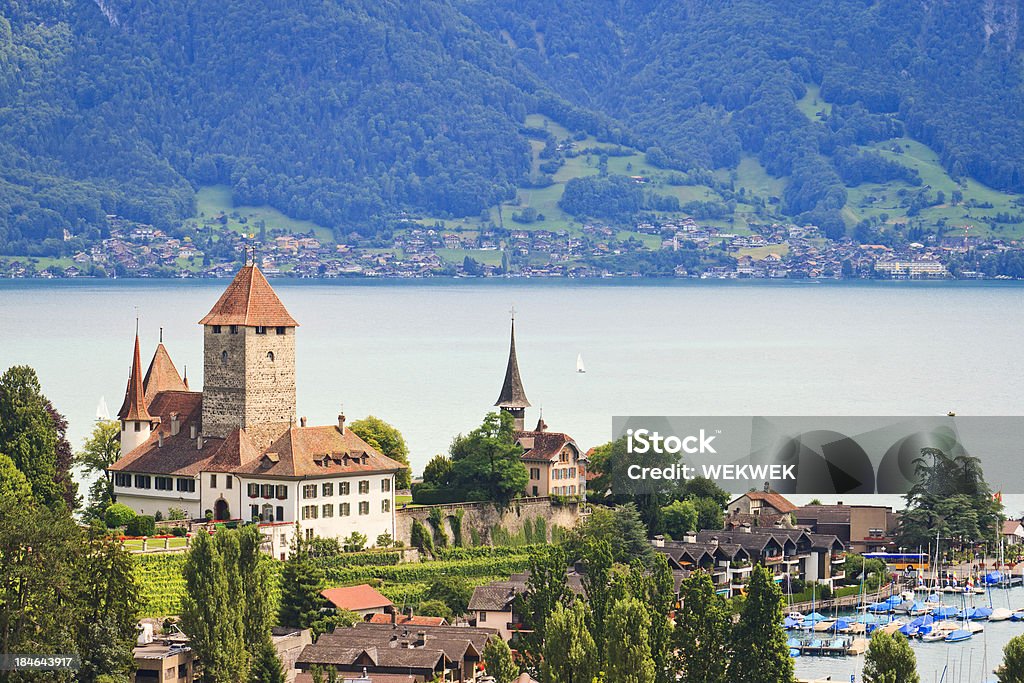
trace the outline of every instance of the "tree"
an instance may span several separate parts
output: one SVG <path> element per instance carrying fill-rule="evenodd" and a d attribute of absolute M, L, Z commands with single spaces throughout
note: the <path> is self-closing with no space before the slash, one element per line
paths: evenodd
<path fill-rule="evenodd" d="M 675 593 L 673 575 L 665 555 L 659 553 L 654 556 L 653 566 L 650 571 L 641 574 L 645 580 L 646 596 L 645 601 L 649 610 L 651 623 L 649 634 L 652 657 L 655 667 L 655 683 L 675 683 L 676 677 L 671 656 L 671 625 L 669 614 L 673 606 Z M 637 561 L 637 569 L 642 571 L 642 565 Z"/>
<path fill-rule="evenodd" d="M 75 456 L 75 464 L 82 469 L 85 474 L 99 475 L 89 489 L 89 504 L 86 511 L 86 517 L 92 519 L 102 519 L 105 510 L 113 501 L 113 488 L 112 477 L 107 468 L 115 462 L 120 455 L 120 423 L 115 420 L 97 422 L 82 448 Z"/>
<path fill-rule="evenodd" d="M 463 580 L 456 577 L 442 577 L 429 585 L 425 593 L 425 597 L 430 600 L 436 600 L 444 603 L 452 614 L 461 616 L 467 612 L 469 603 L 472 596 L 472 588 Z"/>
<path fill-rule="evenodd" d="M 591 683 L 599 673 L 599 659 L 595 642 L 588 625 L 586 604 L 576 600 L 568 609 L 561 603 L 557 603 L 554 610 L 548 618 L 544 636 L 541 672 L 542 683 Z"/>
<path fill-rule="evenodd" d="M 506 507 L 510 501 L 524 492 L 529 479 L 527 471 L 521 459 L 522 449 L 516 442 L 514 418 L 506 412 L 487 414 L 481 426 L 466 435 L 458 435 L 451 445 L 452 483 L 455 488 L 462 489 L 470 499 L 489 500 Z"/>
<path fill-rule="evenodd" d="M 280 603 L 278 620 L 281 625 L 299 628 L 308 628 L 320 618 L 320 609 L 325 603 L 320 593 L 325 577 L 323 569 L 315 563 L 309 554 L 306 543 L 302 539 L 297 525 L 292 540 L 289 556 L 282 570 Z"/>
<path fill-rule="evenodd" d="M 775 584 L 769 571 L 765 567 L 755 566 L 753 571 L 739 621 L 734 627 L 730 641 L 733 654 L 728 670 L 728 680 L 733 683 L 791 683 L 793 679 L 793 662 L 789 656 L 786 636 L 782 627 L 783 615 L 783 598 L 780 588 Z"/>
<path fill-rule="evenodd" d="M 1000 683 L 1024 683 L 1024 635 L 1018 635 L 1008 641 L 1003 650 L 1003 662 L 995 672 Z"/>
<path fill-rule="evenodd" d="M 5 455 L 0 454 L 0 501 L 7 501 L 20 507 L 30 506 L 34 500 L 30 483 L 23 473 L 18 469 L 13 461 Z"/>
<path fill-rule="evenodd" d="M 704 572 L 695 572 L 685 580 L 681 588 L 682 606 L 676 615 L 673 637 L 676 655 L 676 666 L 680 674 L 679 683 L 728 683 L 726 672 L 729 656 L 729 637 L 731 625 L 730 613 L 723 598 L 716 593 L 710 576 Z"/>
<path fill-rule="evenodd" d="M 251 525 L 239 530 L 239 551 L 237 565 L 237 572 L 239 576 L 240 600 L 243 607 L 244 639 L 252 665 L 251 680 L 255 683 L 276 683 L 284 680 L 283 670 L 271 637 L 271 630 L 274 622 L 272 602 L 269 590 L 272 579 L 270 563 L 274 561 L 261 552 L 262 536 L 257 526 Z"/>
<path fill-rule="evenodd" d="M 900 633 L 889 634 L 879 629 L 872 635 L 865 658 L 863 677 L 864 683 L 919 683 L 920 679 L 916 669 L 916 657 L 906 638 Z"/>
<path fill-rule="evenodd" d="M 54 417 L 62 419 L 42 393 L 35 371 L 27 366 L 16 366 L 7 370 L 0 378 L 0 453 L 6 454 L 28 479 L 36 499 L 50 508 L 64 507 L 73 508 L 75 495 L 69 472 L 71 463 L 58 462 L 63 451 L 62 434 Z"/>
<path fill-rule="evenodd" d="M 438 454 L 433 457 L 426 465 L 423 472 L 423 480 L 425 484 L 429 484 L 439 488 L 449 486 L 451 482 L 452 470 L 452 462 L 450 458 L 444 455 Z"/>
<path fill-rule="evenodd" d="M 606 658 L 605 679 L 606 683 L 653 683 L 656 679 L 655 664 L 652 657 L 648 635 L 651 624 L 649 614 L 643 603 L 633 597 L 625 597 L 614 604 L 608 618 L 605 651 Z"/>
<path fill-rule="evenodd" d="M 440 600 L 432 599 L 426 599 L 417 606 L 416 610 L 419 614 L 424 616 L 441 617 L 447 619 L 452 618 L 453 613 L 450 607 Z"/>
<path fill-rule="evenodd" d="M 530 575 L 524 592 L 516 596 L 517 607 L 514 611 L 522 616 L 531 632 L 522 634 L 522 645 L 519 649 L 528 658 L 538 657 L 541 653 L 547 618 L 554 610 L 556 605 L 568 600 L 567 572 L 567 559 L 564 551 L 559 546 L 547 546 L 530 557 L 529 568 Z"/>
<path fill-rule="evenodd" d="M 627 563 L 638 557 L 647 563 L 653 560 L 655 552 L 648 541 L 647 530 L 635 505 L 630 503 L 611 508 L 594 506 L 590 515 L 571 532 L 568 544 L 580 547 L 588 540 L 606 540 L 612 549 L 614 562 Z"/>
<path fill-rule="evenodd" d="M 237 535 L 221 531 L 214 540 L 204 532 L 195 536 L 183 571 L 186 587 L 181 618 L 182 629 L 189 637 L 191 646 L 202 666 L 202 682 L 207 683 L 237 683 L 248 679 L 251 669 L 251 663 L 245 641 L 244 610 L 239 597 L 240 588 L 237 573 L 231 571 L 230 565 L 237 561 L 240 550 Z"/>
<path fill-rule="evenodd" d="M 668 534 L 674 539 L 681 539 L 684 535 L 697 529 L 697 511 L 692 502 L 677 500 L 662 508 L 661 518 L 663 531 Z"/>
<path fill-rule="evenodd" d="M 717 529 L 721 529 L 724 524 L 724 519 L 722 507 L 714 500 L 709 498 L 698 498 L 693 501 L 697 514 L 697 526 L 700 530 Z"/>
<path fill-rule="evenodd" d="M 492 637 L 486 643 L 483 652 L 483 658 L 486 672 L 495 679 L 496 683 L 512 683 L 520 671 L 513 661 L 511 650 L 505 641 L 499 637 Z"/>
<path fill-rule="evenodd" d="M 584 543 L 579 559 L 585 569 L 582 582 L 591 611 L 593 623 L 593 637 L 596 643 L 603 643 L 607 614 L 611 607 L 611 574 L 613 563 L 611 545 L 607 539 L 589 539 Z"/>
<path fill-rule="evenodd" d="M 350 426 L 353 432 L 382 454 L 404 465 L 403 469 L 396 474 L 395 481 L 395 487 L 400 490 L 409 489 L 411 482 L 411 477 L 408 458 L 409 452 L 404 438 L 398 429 L 378 417 L 371 415 L 365 418 L 352 422 Z"/>

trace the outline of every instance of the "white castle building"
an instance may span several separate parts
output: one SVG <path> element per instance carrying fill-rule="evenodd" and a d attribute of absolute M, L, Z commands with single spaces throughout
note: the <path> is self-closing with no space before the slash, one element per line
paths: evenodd
<path fill-rule="evenodd" d="M 346 427 L 343 414 L 330 426 L 310 426 L 296 419 L 295 337 L 298 326 L 256 265 L 246 265 L 200 323 L 204 328 L 204 390 L 191 391 L 176 369 L 164 345 L 159 343 L 145 376 L 141 373 L 140 344 L 136 333 L 133 362 L 125 399 L 118 416 L 121 423 L 121 458 L 110 467 L 116 499 L 141 514 L 168 516 L 172 508 L 183 510 L 191 518 L 259 520 L 276 554 L 285 553 L 297 521 L 303 535 L 342 538 L 358 530 L 372 542 L 381 534 L 395 536 L 394 475 L 405 466 L 381 454 Z"/>

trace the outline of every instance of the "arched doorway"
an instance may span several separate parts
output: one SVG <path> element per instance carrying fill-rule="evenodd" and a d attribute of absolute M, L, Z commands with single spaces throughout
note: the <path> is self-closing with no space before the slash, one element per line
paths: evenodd
<path fill-rule="evenodd" d="M 229 507 L 227 501 L 222 498 L 216 501 L 214 507 L 214 519 L 218 521 L 225 521 L 230 519 Z"/>

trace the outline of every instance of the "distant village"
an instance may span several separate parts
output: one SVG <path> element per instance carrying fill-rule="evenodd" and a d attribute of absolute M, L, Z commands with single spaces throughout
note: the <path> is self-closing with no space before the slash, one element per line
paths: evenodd
<path fill-rule="evenodd" d="M 574 231 L 485 226 L 473 229 L 436 224 L 405 223 L 388 243 L 352 235 L 337 243 L 320 239 L 312 233 L 292 234 L 280 229 L 247 234 L 224 227 L 206 241 L 207 249 L 187 237 L 179 238 L 157 228 L 111 216 L 109 236 L 63 260 L 0 255 L 0 278 L 138 277 L 143 278 L 230 278 L 244 254 L 253 253 L 267 276 L 307 278 L 413 278 L 442 277 L 594 278 L 659 276 L 706 279 L 984 279 L 989 275 L 950 265 L 978 249 L 991 253 L 1020 249 L 1016 242 L 965 235 L 927 238 L 898 247 L 826 239 L 815 225 L 774 224 L 752 227 L 751 234 L 736 234 L 689 219 L 636 223 L 631 231 L 606 225 L 588 224 Z M 649 262 L 660 254 L 660 263 L 678 264 L 654 269 Z M 695 256 L 685 260 L 679 252 Z"/>

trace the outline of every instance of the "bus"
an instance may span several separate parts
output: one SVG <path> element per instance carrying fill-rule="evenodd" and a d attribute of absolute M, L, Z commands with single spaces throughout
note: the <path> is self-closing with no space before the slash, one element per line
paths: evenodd
<path fill-rule="evenodd" d="M 921 572 L 929 569 L 929 558 L 927 554 L 923 553 L 902 553 L 880 552 L 873 552 L 862 555 L 867 559 L 878 559 L 883 561 L 890 570 L 905 571 L 909 570 Z"/>

